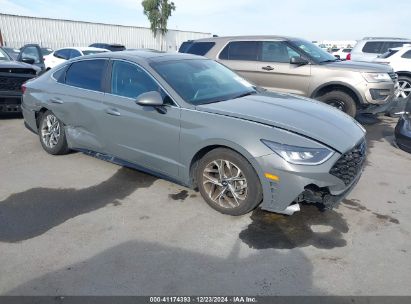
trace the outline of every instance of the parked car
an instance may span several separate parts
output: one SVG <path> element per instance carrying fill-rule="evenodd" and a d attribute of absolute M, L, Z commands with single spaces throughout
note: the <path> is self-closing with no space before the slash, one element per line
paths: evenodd
<path fill-rule="evenodd" d="M 397 98 L 405 101 L 409 99 L 411 94 L 411 44 L 406 44 L 402 47 L 389 49 L 387 52 L 374 59 L 373 62 L 380 63 L 389 64 L 394 70 L 398 76 L 399 87 L 396 93 Z"/>
<path fill-rule="evenodd" d="M 404 44 L 411 43 L 411 39 L 404 38 L 376 37 L 366 37 L 356 43 L 347 59 L 347 60 L 360 61 L 370 62 L 377 57 L 377 56 L 386 52 L 391 48 L 401 47 Z"/>
<path fill-rule="evenodd" d="M 346 60 L 348 55 L 352 50 L 352 48 L 342 48 L 337 51 L 332 53 L 332 55 L 336 57 L 337 59 Z"/>
<path fill-rule="evenodd" d="M 21 112 L 21 85 L 26 81 L 36 76 L 40 69 L 32 65 L 14 60 L 0 47 L 0 113 Z"/>
<path fill-rule="evenodd" d="M 99 43 L 94 43 L 89 46 L 90 47 L 92 47 L 106 49 L 113 52 L 118 51 L 122 51 L 126 50 L 126 47 L 124 45 L 118 44 Z"/>
<path fill-rule="evenodd" d="M 106 52 L 108 52 L 108 50 L 100 48 L 90 47 L 67 47 L 69 48 L 64 48 L 54 51 L 48 55 L 44 57 L 45 65 L 46 65 L 46 69 L 50 69 L 63 62 L 70 59 L 82 56 L 96 54 Z"/>
<path fill-rule="evenodd" d="M 5 51 L 13 60 L 17 60 L 18 56 L 19 56 L 20 50 L 15 48 L 7 47 L 2 47 L 3 51 Z"/>
<path fill-rule="evenodd" d="M 260 90 L 241 77 L 219 63 L 199 56 L 136 51 L 132 52 L 111 52 L 72 59 L 54 70 L 26 83 L 23 98 L 23 114 L 27 126 L 39 135 L 41 145 L 49 154 L 65 154 L 71 149 L 85 152 L 103 159 L 142 170 L 190 187 L 198 187 L 202 196 L 209 205 L 220 212 L 233 215 L 245 214 L 260 204 L 263 209 L 275 212 L 290 214 L 298 209 L 298 201 L 322 203 L 330 208 L 340 201 L 352 188 L 360 176 L 366 154 L 364 129 L 353 119 L 340 111 L 310 99 Z"/>
<path fill-rule="evenodd" d="M 393 98 L 396 75 L 390 67 L 377 64 L 355 63 L 337 60 L 334 56 L 322 50 L 311 42 L 296 38 L 273 36 L 245 36 L 243 37 L 224 37 L 203 39 L 192 41 L 190 46 L 185 45 L 184 52 L 204 56 L 218 61 L 240 74 L 250 81 L 269 90 L 296 94 L 316 99 L 333 106 L 352 116 L 360 112 L 367 112 L 371 113 L 384 112 Z"/>

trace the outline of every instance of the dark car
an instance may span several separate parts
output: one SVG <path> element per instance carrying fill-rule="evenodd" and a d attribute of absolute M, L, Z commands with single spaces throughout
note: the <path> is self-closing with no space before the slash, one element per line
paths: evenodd
<path fill-rule="evenodd" d="M 3 47 L 3 49 L 13 60 L 17 60 L 18 57 L 20 53 L 20 50 L 15 48 L 7 47 Z"/>
<path fill-rule="evenodd" d="M 88 46 L 91 47 L 106 49 L 109 50 L 113 52 L 118 51 L 122 51 L 126 50 L 126 47 L 124 45 L 118 44 L 99 43 L 98 43 L 94 43 Z"/>
<path fill-rule="evenodd" d="M 0 113 L 9 112 L 21 112 L 21 85 L 28 80 L 36 76 L 40 72 L 40 68 L 36 67 L 29 63 L 19 62 L 14 60 L 0 47 Z M 27 58 L 24 58 L 25 61 L 33 62 Z"/>

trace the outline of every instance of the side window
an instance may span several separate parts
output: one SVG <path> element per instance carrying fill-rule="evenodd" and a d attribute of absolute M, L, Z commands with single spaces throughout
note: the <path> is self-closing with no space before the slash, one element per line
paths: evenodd
<path fill-rule="evenodd" d="M 369 41 L 371 42 L 366 42 L 362 50 L 365 53 L 373 53 L 377 54 L 382 53 L 381 51 L 383 44 L 383 42 L 373 41 Z"/>
<path fill-rule="evenodd" d="M 411 59 L 411 50 L 410 50 L 406 52 L 401 56 L 402 58 Z"/>
<path fill-rule="evenodd" d="M 161 92 L 161 90 L 157 83 L 143 70 L 137 66 L 133 64 L 121 61 L 114 61 L 112 66 L 111 89 L 111 93 L 115 95 L 131 98 L 136 98 L 140 95 L 147 92 L 152 91 L 156 91 Z"/>
<path fill-rule="evenodd" d="M 104 78 L 104 74 L 106 65 L 106 60 L 100 59 L 94 60 L 85 60 L 72 63 L 68 69 L 66 73 L 66 84 L 81 88 L 97 91 L 102 91 L 102 86 Z"/>
<path fill-rule="evenodd" d="M 70 59 L 74 58 L 82 56 L 81 55 L 81 54 L 78 50 L 72 49 L 70 51 L 70 57 L 69 57 Z"/>
<path fill-rule="evenodd" d="M 37 47 L 33 46 L 30 46 L 23 48 L 21 52 L 21 58 L 29 58 L 34 60 L 34 63 L 39 63 L 41 62 L 40 57 L 39 51 L 38 51 Z"/>
<path fill-rule="evenodd" d="M 399 47 L 403 47 L 401 46 L 405 43 L 401 42 L 385 42 L 382 47 L 380 51 L 382 53 L 384 53 L 388 51 L 389 49 Z"/>
<path fill-rule="evenodd" d="M 290 63 L 290 57 L 301 57 L 298 53 L 289 47 L 282 41 L 263 41 L 262 44 L 261 61 L 268 62 Z"/>
<path fill-rule="evenodd" d="M 54 57 L 56 57 L 62 59 L 68 60 L 70 57 L 70 53 L 71 53 L 70 49 L 60 49 L 62 50 L 58 50 L 54 52 Z"/>
<path fill-rule="evenodd" d="M 227 60 L 236 60 L 255 61 L 259 60 L 259 47 L 260 43 L 256 41 L 236 41 L 234 42 L 230 42 L 224 49 L 220 54 L 219 58 Z"/>
<path fill-rule="evenodd" d="M 214 42 L 194 42 L 186 49 L 186 53 L 198 55 L 203 56 L 209 52 L 210 50 L 215 44 Z"/>

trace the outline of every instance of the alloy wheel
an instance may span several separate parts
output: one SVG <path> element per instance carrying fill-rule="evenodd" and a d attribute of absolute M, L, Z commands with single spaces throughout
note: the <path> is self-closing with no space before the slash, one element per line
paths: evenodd
<path fill-rule="evenodd" d="M 399 80 L 398 85 L 399 83 L 399 86 L 396 95 L 397 98 L 407 99 L 410 95 L 411 93 L 411 83 L 405 80 Z"/>
<path fill-rule="evenodd" d="M 44 119 L 42 126 L 41 133 L 41 137 L 44 144 L 49 148 L 54 148 L 58 143 L 60 136 L 60 124 L 58 120 L 54 115 L 50 114 Z"/>
<path fill-rule="evenodd" d="M 235 208 L 241 205 L 244 200 L 246 199 L 248 192 L 247 180 L 245 176 L 238 166 L 227 160 L 218 159 L 211 162 L 204 168 L 203 175 L 203 184 L 205 191 L 210 199 L 215 203 L 224 208 Z"/>

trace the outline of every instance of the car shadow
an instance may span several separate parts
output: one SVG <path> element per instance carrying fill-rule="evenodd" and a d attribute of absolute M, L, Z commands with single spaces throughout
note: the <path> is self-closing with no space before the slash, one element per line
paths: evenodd
<path fill-rule="evenodd" d="M 348 225 L 342 215 L 334 210 L 323 210 L 322 206 L 314 204 L 301 204 L 301 211 L 290 216 L 268 212 L 260 209 L 255 209 L 250 217 L 252 221 L 245 230 L 240 233 L 239 238 L 250 247 L 256 249 L 267 249 L 271 248 L 280 249 L 289 249 L 310 246 L 322 249 L 329 249 L 346 246 L 346 241 L 342 236 L 349 231 Z"/>
<path fill-rule="evenodd" d="M 146 188 L 152 185 L 157 178 L 122 166 L 113 176 L 97 185 L 82 189 L 66 188 L 55 189 L 51 188 L 33 188 L 20 193 L 13 194 L 4 200 L 0 202 L 0 242 L 17 242 L 32 238 L 42 234 L 54 227 L 76 216 L 93 211 L 111 204 L 116 204 L 118 200 L 123 199 L 139 188 Z"/>
<path fill-rule="evenodd" d="M 201 252 L 196 252 L 181 248 L 143 241 L 129 241 L 106 250 L 86 260 L 64 267 L 31 280 L 5 293 L 5 295 L 46 295 L 51 296 L 66 295 L 157 295 L 179 295 L 313 295 L 322 293 L 313 286 L 313 267 L 311 263 L 300 250 L 283 251 L 262 251 L 248 255 L 240 254 L 241 247 L 239 242 L 235 243 L 228 255 L 215 256 Z"/>

